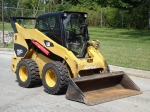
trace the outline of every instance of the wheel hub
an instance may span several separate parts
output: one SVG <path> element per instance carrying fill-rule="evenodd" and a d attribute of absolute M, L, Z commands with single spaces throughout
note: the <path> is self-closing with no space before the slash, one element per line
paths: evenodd
<path fill-rule="evenodd" d="M 49 87 L 54 87 L 56 84 L 57 79 L 56 78 L 55 72 L 52 70 L 47 70 L 45 80 L 46 78 L 46 82 Z"/>
<path fill-rule="evenodd" d="M 27 80 L 28 76 L 28 72 L 26 67 L 25 66 L 21 66 L 19 70 L 19 76 L 21 80 L 21 81 L 25 82 Z"/>

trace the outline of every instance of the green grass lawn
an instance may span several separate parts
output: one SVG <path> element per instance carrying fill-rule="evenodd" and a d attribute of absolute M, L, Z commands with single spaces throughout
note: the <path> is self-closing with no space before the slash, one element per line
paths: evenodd
<path fill-rule="evenodd" d="M 121 29 L 107 28 L 103 28 L 89 27 L 89 31 L 90 39 L 92 40 L 97 39 L 100 41 L 100 45 L 101 47 L 99 49 L 100 51 L 107 61 L 108 64 L 125 67 L 138 69 L 145 70 L 149 70 L 150 72 L 150 30 L 133 30 Z M 5 30 L 13 31 L 10 25 L 10 23 L 5 23 Z M 13 48 L 13 43 L 6 47 L 9 48 Z M 2 28 L 1 26 L 1 22 L 0 24 L 0 28 Z M 32 26 L 34 25 L 29 25 L 29 27 Z"/>
<path fill-rule="evenodd" d="M 10 23 L 6 23 L 5 21 L 4 26 L 4 30 L 13 31 L 13 30 Z M 2 22 L 0 22 L 0 31 L 2 31 Z"/>
<path fill-rule="evenodd" d="M 11 43 L 9 44 L 4 46 L 0 46 L 0 48 L 11 48 L 12 50 L 13 46 L 13 43 Z"/>
<path fill-rule="evenodd" d="M 110 29 L 104 28 L 96 28 L 90 27 L 89 30 L 89 32 L 91 39 L 98 39 L 100 42 L 101 46 L 99 49 L 102 54 L 105 58 L 109 64 L 119 66 L 138 69 L 145 70 L 149 70 L 150 72 L 150 30 L 134 30 L 118 29 L 108 28 Z"/>
<path fill-rule="evenodd" d="M 10 23 L 6 23 L 5 21 L 4 26 L 4 30 L 10 31 L 14 31 L 13 30 Z M 29 24 L 24 26 L 26 26 L 26 28 L 34 28 L 35 25 Z M 0 31 L 2 31 L 2 22 L 0 22 Z"/>

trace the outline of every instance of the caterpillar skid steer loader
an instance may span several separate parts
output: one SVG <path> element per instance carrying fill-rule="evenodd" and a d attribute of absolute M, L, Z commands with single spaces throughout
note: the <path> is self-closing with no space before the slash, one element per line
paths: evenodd
<path fill-rule="evenodd" d="M 16 73 L 17 79 L 19 85 L 26 88 L 35 86 L 42 82 L 46 92 L 53 94 L 61 94 L 66 93 L 66 99 L 72 100 L 84 103 L 88 105 L 93 105 L 117 99 L 134 95 L 141 94 L 140 89 L 134 83 L 123 71 L 110 73 L 109 68 L 104 58 L 98 50 L 100 44 L 98 40 L 89 41 L 88 27 L 85 21 L 87 17 L 87 13 L 79 12 L 70 12 L 64 11 L 62 12 L 53 12 L 40 15 L 36 18 L 28 17 L 11 17 L 11 24 L 14 31 L 14 54 L 12 58 L 12 71 Z M 35 28 L 26 28 L 20 25 L 18 21 L 31 20 L 29 19 L 35 20 Z"/>

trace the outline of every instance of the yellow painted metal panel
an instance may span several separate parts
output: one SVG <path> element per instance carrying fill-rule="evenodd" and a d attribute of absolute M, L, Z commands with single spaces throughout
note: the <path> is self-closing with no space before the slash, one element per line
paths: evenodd
<path fill-rule="evenodd" d="M 106 69 L 105 65 L 105 61 L 102 55 L 92 46 L 89 47 L 87 51 L 87 52 L 89 55 L 93 60 L 91 63 L 88 62 L 86 58 L 82 59 L 78 58 L 70 51 L 66 48 L 58 44 L 48 37 L 38 30 L 36 29 L 26 29 L 22 27 L 17 23 L 15 23 L 17 28 L 17 30 L 20 34 L 22 36 L 26 39 L 29 39 L 34 40 L 38 42 L 46 48 L 51 52 L 55 54 L 64 59 L 67 63 L 69 65 L 74 77 L 77 77 L 78 76 L 78 72 L 81 70 L 92 69 L 99 68 L 103 68 L 104 70 Z M 54 47 L 46 47 L 44 44 L 44 40 L 51 41 L 49 42 L 53 43 Z"/>

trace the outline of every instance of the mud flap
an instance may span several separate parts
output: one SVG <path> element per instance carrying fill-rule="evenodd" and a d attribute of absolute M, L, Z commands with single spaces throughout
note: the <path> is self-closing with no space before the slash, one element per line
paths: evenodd
<path fill-rule="evenodd" d="M 142 93 L 137 85 L 122 71 L 118 71 L 120 72 L 116 72 L 104 74 L 99 74 L 90 76 L 86 76 L 77 78 L 74 78 L 70 80 L 68 88 L 66 93 L 66 97 L 67 99 L 75 101 L 84 103 L 88 105 L 94 105 L 110 101 L 126 97 L 137 95 Z"/>

